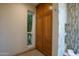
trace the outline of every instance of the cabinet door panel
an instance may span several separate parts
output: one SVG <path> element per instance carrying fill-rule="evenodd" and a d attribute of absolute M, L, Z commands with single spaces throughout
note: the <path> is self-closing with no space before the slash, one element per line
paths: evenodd
<path fill-rule="evenodd" d="M 42 48 L 42 19 L 37 18 L 37 19 L 36 23 L 37 21 L 36 27 L 36 46 L 39 50 L 40 49 Z"/>
<path fill-rule="evenodd" d="M 49 14 L 44 17 L 43 22 L 44 26 L 42 27 L 44 28 L 43 31 L 43 38 L 44 36 L 43 41 L 43 49 L 46 51 L 44 52 L 48 52 L 46 53 L 51 55 L 52 51 L 52 17 L 50 16 L 52 16 L 50 12 Z"/>

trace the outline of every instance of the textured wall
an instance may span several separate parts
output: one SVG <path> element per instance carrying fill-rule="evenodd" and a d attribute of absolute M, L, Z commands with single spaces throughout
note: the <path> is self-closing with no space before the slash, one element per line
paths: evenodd
<path fill-rule="evenodd" d="M 67 12 L 68 10 L 67 16 L 68 14 L 67 18 L 67 22 L 65 26 L 67 27 L 65 29 L 67 34 L 65 38 L 65 41 L 67 45 L 67 49 L 72 49 L 75 53 L 79 52 L 79 4 L 78 4 L 72 3 L 74 4 L 67 4 Z"/>

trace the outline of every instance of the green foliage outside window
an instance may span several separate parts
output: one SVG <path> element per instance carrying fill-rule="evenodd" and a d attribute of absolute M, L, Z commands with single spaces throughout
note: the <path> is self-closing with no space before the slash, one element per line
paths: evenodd
<path fill-rule="evenodd" d="M 28 11 L 27 18 L 27 45 L 31 45 L 32 43 L 32 32 L 31 34 L 32 30 L 32 26 L 33 14 L 31 11 Z"/>
<path fill-rule="evenodd" d="M 33 34 L 29 33 L 27 35 L 27 42 L 28 40 L 27 45 L 31 45 L 32 43 L 32 35 Z"/>
<path fill-rule="evenodd" d="M 28 14 L 27 25 L 27 32 L 31 32 L 32 30 L 32 16 L 33 18 L 32 14 Z"/>

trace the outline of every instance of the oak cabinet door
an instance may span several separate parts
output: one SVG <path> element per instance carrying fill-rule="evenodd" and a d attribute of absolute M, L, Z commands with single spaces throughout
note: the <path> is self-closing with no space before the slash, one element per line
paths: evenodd
<path fill-rule="evenodd" d="M 36 18 L 37 16 L 36 21 L 36 48 L 38 49 L 46 55 L 52 55 L 52 10 L 49 9 L 49 7 L 53 4 L 39 4 L 36 9 Z"/>
<path fill-rule="evenodd" d="M 35 22 L 37 22 L 36 27 L 36 46 L 38 49 L 42 49 L 42 19 L 38 18 L 37 17 L 37 21 Z"/>

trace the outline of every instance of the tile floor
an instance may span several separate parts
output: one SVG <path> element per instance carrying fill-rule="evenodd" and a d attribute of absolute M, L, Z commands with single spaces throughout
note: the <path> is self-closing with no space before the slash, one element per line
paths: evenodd
<path fill-rule="evenodd" d="M 24 53 L 18 56 L 45 56 L 45 55 L 41 53 L 41 52 L 36 49 L 34 49 L 34 50 Z"/>

